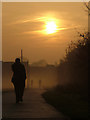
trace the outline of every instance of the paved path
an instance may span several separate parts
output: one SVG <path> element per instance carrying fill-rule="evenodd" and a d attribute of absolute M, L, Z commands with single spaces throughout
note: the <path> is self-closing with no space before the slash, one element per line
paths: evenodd
<path fill-rule="evenodd" d="M 58 118 L 58 120 L 64 120 L 66 117 L 63 116 L 62 113 L 59 112 L 54 108 L 50 105 L 46 103 L 42 96 L 41 97 L 41 93 L 42 93 L 46 90 L 34 89 L 26 89 L 24 95 L 24 99 L 23 103 L 16 104 L 15 101 L 15 95 L 13 91 L 11 92 L 7 92 L 3 93 L 2 98 L 3 98 L 2 101 L 3 101 L 2 106 L 2 113 L 3 117 L 8 118 Z"/>

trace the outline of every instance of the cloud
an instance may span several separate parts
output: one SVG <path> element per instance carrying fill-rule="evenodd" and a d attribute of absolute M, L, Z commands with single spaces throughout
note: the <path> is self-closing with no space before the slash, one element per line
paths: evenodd
<path fill-rule="evenodd" d="M 30 30 L 32 31 L 26 31 L 21 34 L 46 34 L 46 30 L 44 29 L 43 31 L 42 29 L 40 30 L 36 29 L 38 30 L 32 30 L 34 31 Z M 76 25 L 69 27 L 63 27 L 65 28 L 61 27 L 63 28 L 59 28 L 58 27 L 57 32 L 65 30 L 74 29 L 76 29 L 82 26 L 77 25 L 79 26 L 74 26 Z"/>
<path fill-rule="evenodd" d="M 36 18 L 32 18 L 32 19 L 28 17 L 27 18 L 22 20 L 18 20 L 10 24 L 16 25 L 20 24 L 18 25 L 24 25 L 24 28 L 25 28 L 23 32 L 19 34 L 39 34 L 46 35 L 47 33 L 46 29 L 45 28 L 45 24 L 50 21 L 55 21 L 56 23 L 60 23 L 60 19 L 55 18 L 51 17 L 37 16 Z M 79 26 L 75 25 L 69 25 L 69 28 L 68 26 L 64 26 L 63 28 L 63 26 L 61 27 L 60 28 L 58 24 L 57 27 L 58 25 L 57 32 L 66 30 L 73 29 L 80 27 L 82 26 L 77 25 Z M 27 29 L 27 26 L 30 26 L 30 28 L 28 27 Z M 22 28 L 23 26 L 19 27 Z"/>
<path fill-rule="evenodd" d="M 37 18 L 32 18 L 34 19 L 29 18 L 22 20 L 18 20 L 14 22 L 10 23 L 13 24 L 21 24 L 33 22 L 42 21 L 44 21 L 48 19 L 45 17 L 39 17 Z"/>
<path fill-rule="evenodd" d="M 55 20 L 56 21 L 58 19 L 46 17 L 41 16 L 43 17 L 32 18 L 34 19 L 28 18 L 26 18 L 22 20 L 18 20 L 14 22 L 10 23 L 13 24 L 21 24 L 34 22 L 40 21 L 41 22 L 51 21 Z"/>

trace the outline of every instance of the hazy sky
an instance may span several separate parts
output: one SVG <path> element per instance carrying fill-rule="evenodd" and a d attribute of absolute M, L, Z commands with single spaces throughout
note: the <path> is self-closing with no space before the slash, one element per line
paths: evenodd
<path fill-rule="evenodd" d="M 44 59 L 49 63 L 55 64 L 54 63 L 59 61 L 65 54 L 65 50 L 67 46 L 70 42 L 72 40 L 77 40 L 78 36 L 77 31 L 82 32 L 86 31 L 88 28 L 88 15 L 85 11 L 86 7 L 85 9 L 84 3 L 29 3 L 22 2 L 18 3 L 12 3 L 8 2 L 10 3 L 3 3 L 2 6 L 2 57 L 4 61 L 14 61 L 15 58 L 20 56 L 20 50 L 22 47 L 24 57 L 29 60 L 30 63 Z"/>

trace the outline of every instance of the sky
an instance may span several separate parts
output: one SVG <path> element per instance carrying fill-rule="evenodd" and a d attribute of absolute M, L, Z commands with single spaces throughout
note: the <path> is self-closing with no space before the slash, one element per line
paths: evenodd
<path fill-rule="evenodd" d="M 88 13 L 84 11 L 86 10 L 84 3 L 80 2 L 76 3 L 77 2 L 70 3 L 72 2 L 52 3 L 47 2 L 43 3 L 20 2 L 10 3 L 12 2 L 5 2 L 3 3 L 2 4 L 2 57 L 3 61 L 14 61 L 15 57 L 20 57 L 20 52 L 21 48 L 23 51 L 23 55 L 25 60 L 29 60 L 30 64 L 31 63 L 44 59 L 50 64 L 55 64 L 55 63 L 60 61 L 65 55 L 65 51 L 67 47 L 71 40 L 74 41 L 78 40 L 79 38 L 78 32 L 84 33 L 83 32 L 88 30 Z"/>

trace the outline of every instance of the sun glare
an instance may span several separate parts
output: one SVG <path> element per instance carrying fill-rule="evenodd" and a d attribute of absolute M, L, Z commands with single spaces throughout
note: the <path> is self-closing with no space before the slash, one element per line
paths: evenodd
<path fill-rule="evenodd" d="M 57 26 L 55 22 L 54 21 L 50 21 L 46 23 L 46 30 L 47 34 L 51 34 L 56 32 L 57 30 Z"/>

